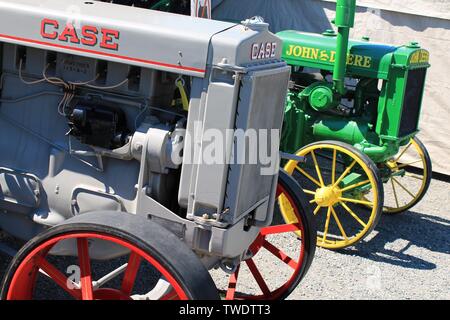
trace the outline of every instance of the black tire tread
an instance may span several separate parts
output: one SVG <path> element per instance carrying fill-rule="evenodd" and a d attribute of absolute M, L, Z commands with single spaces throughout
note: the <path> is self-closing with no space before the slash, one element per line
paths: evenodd
<path fill-rule="evenodd" d="M 282 169 L 281 168 L 279 176 L 279 183 L 290 195 L 296 203 L 304 230 L 304 234 L 302 234 L 302 239 L 305 243 L 305 249 L 302 269 L 294 283 L 280 298 L 285 300 L 299 284 L 307 273 L 311 265 L 314 258 L 316 247 L 317 228 L 315 219 L 310 205 L 302 189 L 292 176 Z"/>

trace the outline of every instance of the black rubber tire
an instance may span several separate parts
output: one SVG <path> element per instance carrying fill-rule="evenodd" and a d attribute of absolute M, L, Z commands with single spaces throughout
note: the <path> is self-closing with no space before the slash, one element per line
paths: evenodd
<path fill-rule="evenodd" d="M 427 192 L 431 183 L 432 177 L 432 163 L 431 158 L 426 148 L 419 138 L 418 137 L 414 137 L 413 139 L 418 145 L 424 154 L 424 158 L 425 162 L 424 165 L 428 173 L 429 173 L 426 178 L 424 188 L 419 196 L 410 203 L 402 210 L 397 212 L 383 212 L 384 214 L 389 215 L 395 215 L 403 213 L 407 211 L 419 203 Z"/>
<path fill-rule="evenodd" d="M 313 212 L 303 190 L 295 180 L 295 179 L 282 169 L 281 168 L 279 175 L 278 183 L 282 185 L 286 192 L 291 196 L 297 207 L 304 230 L 304 233 L 301 240 L 305 242 L 305 248 L 302 270 L 293 284 L 279 299 L 286 299 L 297 287 L 307 273 L 314 259 L 316 249 L 317 227 Z"/>
<path fill-rule="evenodd" d="M 87 232 L 101 233 L 114 236 L 129 242 L 152 256 L 170 272 L 183 289 L 190 300 L 220 300 L 219 295 L 216 287 L 209 273 L 198 258 L 189 247 L 168 230 L 142 216 L 125 213 L 113 212 L 93 212 L 74 217 L 57 226 L 50 229 L 40 234 L 28 242 L 17 254 L 10 263 L 1 285 L 0 299 L 6 299 L 10 283 L 17 268 L 20 264 L 31 252 L 36 247 L 52 238 L 68 233 Z"/>

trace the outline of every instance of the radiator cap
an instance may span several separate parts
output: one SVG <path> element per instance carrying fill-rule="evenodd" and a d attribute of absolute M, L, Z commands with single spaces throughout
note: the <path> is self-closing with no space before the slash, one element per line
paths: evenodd
<path fill-rule="evenodd" d="M 410 42 L 407 46 L 409 48 L 420 48 L 420 46 L 418 42 L 412 41 L 414 42 Z"/>
<path fill-rule="evenodd" d="M 254 16 L 254 17 L 247 19 L 241 22 L 245 27 L 255 31 L 268 31 L 269 29 L 269 24 L 265 22 L 263 17 L 259 16 Z"/>

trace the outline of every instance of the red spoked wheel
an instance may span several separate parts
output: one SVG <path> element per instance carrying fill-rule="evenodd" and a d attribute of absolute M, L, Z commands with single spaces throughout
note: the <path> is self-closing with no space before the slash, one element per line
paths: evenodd
<path fill-rule="evenodd" d="M 214 284 L 207 271 L 193 252 L 175 236 L 160 226 L 142 217 L 121 213 L 105 213 L 83 214 L 39 235 L 24 246 L 12 261 L 2 284 L 1 298 L 9 300 L 53 299 L 102 300 L 170 300 L 205 299 L 219 299 L 218 294 Z"/>
<path fill-rule="evenodd" d="M 226 300 L 274 300 L 287 298 L 298 285 L 306 274 L 312 262 L 315 252 L 316 230 L 314 216 L 299 184 L 283 171 L 280 171 L 277 193 L 277 202 L 275 206 L 274 221 L 271 226 L 262 228 L 258 236 L 249 249 L 250 257 L 244 261 L 230 277 L 226 294 Z M 291 209 L 297 220 L 286 225 L 279 210 L 280 206 Z"/>

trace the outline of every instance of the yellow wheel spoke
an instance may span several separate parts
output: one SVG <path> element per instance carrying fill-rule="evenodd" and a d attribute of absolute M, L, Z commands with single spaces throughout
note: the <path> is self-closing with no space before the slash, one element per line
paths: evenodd
<path fill-rule="evenodd" d="M 311 151 L 311 153 L 314 163 L 317 174 L 318 175 L 321 186 L 324 186 L 324 183 L 320 169 L 316 158 L 315 153 L 314 151 Z"/>
<path fill-rule="evenodd" d="M 319 181 L 318 181 L 314 178 L 301 168 L 297 166 L 296 165 L 296 169 L 305 176 L 319 187 L 323 187 L 322 186 Z"/>
<path fill-rule="evenodd" d="M 335 182 L 335 178 L 336 164 L 337 150 L 335 149 L 333 150 L 333 154 L 332 171 L 332 182 L 330 183 L 334 184 Z"/>
<path fill-rule="evenodd" d="M 342 235 L 347 242 L 348 240 L 348 238 L 346 234 L 338 217 L 333 207 L 331 207 L 331 212 L 338 226 L 339 230 L 340 230 Z"/>
<path fill-rule="evenodd" d="M 346 169 L 338 179 L 333 185 L 333 187 L 336 187 L 342 180 L 343 179 L 345 178 L 352 168 L 353 168 L 357 161 L 355 160 L 354 160 L 351 165 L 346 168 Z"/>
<path fill-rule="evenodd" d="M 407 146 L 405 148 L 400 154 L 394 161 L 394 162 L 398 162 L 398 160 L 402 157 L 412 144 L 412 139 Z"/>
<path fill-rule="evenodd" d="M 363 195 L 362 198 L 364 201 L 370 202 L 369 198 L 368 200 L 367 197 Z M 370 205 L 367 206 L 371 207 L 373 206 L 373 205 L 372 201 Z"/>
<path fill-rule="evenodd" d="M 313 199 L 309 201 L 310 204 L 315 203 L 317 202 L 315 201 L 317 200 Z"/>
<path fill-rule="evenodd" d="M 331 207 L 328 207 L 326 220 L 325 225 L 325 230 L 324 228 L 322 243 L 325 243 L 328 232 L 330 219 L 331 217 Z"/>
<path fill-rule="evenodd" d="M 318 215 L 317 214 L 319 211 L 321 207 L 319 206 L 317 206 L 314 211 L 314 213 L 313 211 L 314 215 Z"/>
<path fill-rule="evenodd" d="M 415 198 L 415 195 L 412 193 L 398 181 L 393 177 L 392 176 L 392 180 L 396 183 L 406 192 L 413 198 Z"/>
<path fill-rule="evenodd" d="M 400 206 L 398 200 L 398 199 L 395 187 L 393 180 L 394 179 L 391 179 L 391 183 L 394 195 L 395 201 L 398 209 Z"/>
<path fill-rule="evenodd" d="M 369 181 L 371 180 L 364 180 L 366 181 L 362 181 L 358 183 L 348 186 L 342 189 L 341 188 L 341 192 L 344 192 L 358 187 L 364 185 L 371 182 Z"/>
<path fill-rule="evenodd" d="M 408 163 L 399 165 L 398 168 L 399 169 L 410 166 L 411 165 L 422 162 L 422 159 L 419 160 L 418 160 Z"/>
<path fill-rule="evenodd" d="M 369 206 L 373 206 L 373 202 L 361 200 L 346 198 L 340 197 L 338 200 L 346 202 L 356 203 L 357 204 L 361 204 Z"/>
<path fill-rule="evenodd" d="M 302 190 L 307 194 L 314 195 L 317 193 L 315 192 L 310 190 L 304 189 Z"/>
<path fill-rule="evenodd" d="M 406 175 L 405 176 L 420 180 L 422 180 L 420 181 L 424 180 L 424 177 L 423 176 L 419 176 L 408 172 L 404 174 Z"/>
<path fill-rule="evenodd" d="M 359 223 L 365 228 L 366 228 L 367 224 L 362 221 L 347 205 L 343 202 L 340 202 L 341 206 L 344 207 L 345 210 Z"/>

